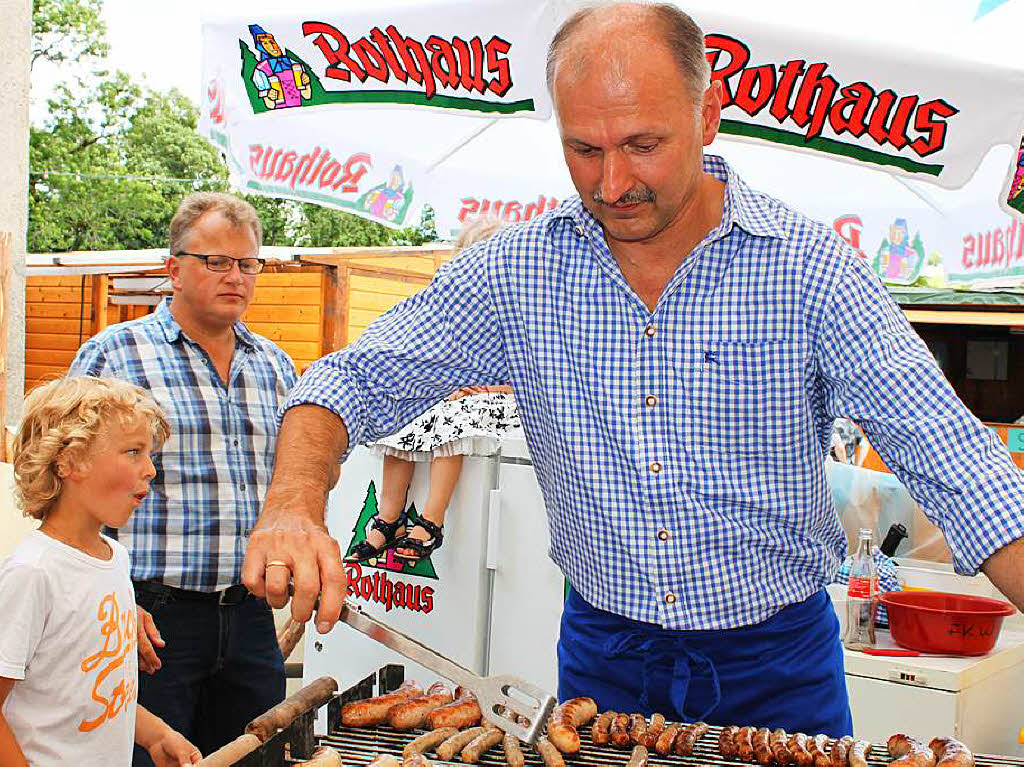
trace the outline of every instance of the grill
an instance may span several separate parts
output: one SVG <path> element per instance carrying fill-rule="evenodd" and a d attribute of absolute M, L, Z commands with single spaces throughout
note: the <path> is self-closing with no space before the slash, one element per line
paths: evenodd
<path fill-rule="evenodd" d="M 368 765 L 379 754 L 391 754 L 400 757 L 404 746 L 425 731 L 400 732 L 387 728 L 346 728 L 339 724 L 341 704 L 390 691 L 398 687 L 404 679 L 404 668 L 399 665 L 388 665 L 337 696 L 328 705 L 328 735 L 313 736 L 315 710 L 304 714 L 253 753 L 236 763 L 236 767 L 284 767 L 308 757 L 317 745 L 331 746 L 340 753 L 345 765 Z M 649 762 L 652 767 L 751 767 L 750 763 L 724 759 L 718 752 L 718 743 L 721 727 L 712 726 L 707 734 L 699 740 L 691 756 L 660 755 L 651 750 Z M 567 767 L 620 767 L 628 761 L 632 749 L 617 749 L 611 746 L 595 746 L 590 739 L 590 727 L 581 727 L 581 752 L 566 759 Z M 1024 767 L 1024 759 L 1010 756 L 975 754 L 976 767 Z M 479 764 L 485 767 L 507 767 L 500 744 L 484 754 Z M 883 745 L 875 747 L 876 754 L 869 758 L 869 767 L 887 767 L 890 761 Z M 532 749 L 523 745 L 526 766 L 543 767 L 543 761 Z M 464 767 L 462 762 L 443 762 L 427 754 L 434 764 Z"/>

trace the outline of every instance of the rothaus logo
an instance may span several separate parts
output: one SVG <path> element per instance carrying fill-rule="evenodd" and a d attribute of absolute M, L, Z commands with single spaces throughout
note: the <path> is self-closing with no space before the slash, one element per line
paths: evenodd
<path fill-rule="evenodd" d="M 828 73 L 829 63 L 795 59 L 782 63 L 750 64 L 751 51 L 744 42 L 723 34 L 708 34 L 706 38 L 706 55 L 712 69 L 712 80 L 721 81 L 724 91 L 724 107 L 735 106 L 754 118 L 766 111 L 786 132 L 802 134 L 807 141 L 820 137 L 826 126 L 837 136 L 848 134 L 858 139 L 866 135 L 879 147 L 889 144 L 899 151 L 907 148 L 922 159 L 945 147 L 949 119 L 960 111 L 942 99 L 923 100 L 919 94 L 901 95 L 889 88 L 879 89 L 864 81 L 843 84 Z"/>
<path fill-rule="evenodd" d="M 512 45 L 496 35 L 485 41 L 479 35 L 466 40 L 457 36 L 447 38 L 432 34 L 423 41 L 402 35 L 393 24 L 383 30 L 376 26 L 366 35 L 353 41 L 342 31 L 326 22 L 310 21 L 302 24 L 302 32 L 306 37 L 315 36 L 312 42 L 323 54 L 327 62 L 325 77 L 347 82 L 354 78 L 362 83 L 372 79 L 386 85 L 393 79 L 404 85 L 410 81 L 420 87 L 428 100 L 442 89 L 449 92 L 472 94 L 492 93 L 501 98 L 513 87 L 512 71 L 507 57 Z"/>

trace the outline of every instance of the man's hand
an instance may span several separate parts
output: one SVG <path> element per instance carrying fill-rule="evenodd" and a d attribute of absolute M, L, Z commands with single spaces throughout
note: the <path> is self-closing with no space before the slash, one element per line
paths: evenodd
<path fill-rule="evenodd" d="M 156 652 L 156 648 L 163 648 L 165 643 L 153 619 L 152 615 L 142 608 L 137 606 L 137 640 L 139 669 L 148 674 L 152 674 L 161 668 L 162 664 Z"/>
<path fill-rule="evenodd" d="M 318 597 L 317 631 L 327 633 L 339 619 L 347 587 L 347 579 L 338 542 L 329 535 L 323 522 L 314 522 L 312 517 L 288 501 L 277 503 L 269 494 L 260 519 L 250 536 L 242 569 L 242 579 L 248 590 L 257 596 L 266 598 L 273 608 L 282 608 L 289 602 L 289 585 L 293 585 L 294 593 L 291 604 L 291 616 L 297 623 L 304 623 L 310 619 Z"/>
<path fill-rule="evenodd" d="M 327 634 L 339 618 L 348 587 L 339 544 L 329 535 L 324 520 L 327 494 L 338 478 L 338 463 L 348 444 L 348 432 L 343 422 L 333 412 L 315 405 L 299 405 L 288 410 L 283 419 L 278 441 L 274 474 L 258 523 L 250 535 L 242 568 L 242 580 L 251 593 L 266 598 L 271 607 L 280 608 L 288 604 L 290 583 L 294 590 L 291 608 L 292 619 L 300 623 L 308 622 L 319 597 L 316 623 L 318 632 Z"/>

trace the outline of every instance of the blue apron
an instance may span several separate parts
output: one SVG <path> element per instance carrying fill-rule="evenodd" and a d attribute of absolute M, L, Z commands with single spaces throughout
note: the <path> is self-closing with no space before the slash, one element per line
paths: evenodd
<path fill-rule="evenodd" d="M 838 620 L 825 589 L 799 604 L 790 605 L 760 624 L 726 630 L 673 631 L 594 608 L 570 587 L 563 611 L 558 649 L 560 700 L 586 695 L 596 700 L 600 711 L 611 710 L 626 713 L 662 713 L 671 721 L 700 721 L 722 725 L 749 725 L 837 737 L 852 734 L 853 726 L 846 689 Z"/>

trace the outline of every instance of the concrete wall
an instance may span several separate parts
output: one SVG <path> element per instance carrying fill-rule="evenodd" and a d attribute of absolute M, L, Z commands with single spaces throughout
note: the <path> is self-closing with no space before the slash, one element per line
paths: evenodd
<path fill-rule="evenodd" d="M 31 0 L 0 0 L 0 27 L 4 32 L 4 43 L 0 48 L 0 69 L 4 74 L 4 92 L 3 107 L 0 111 L 0 144 L 4 149 L 3 160 L 0 164 L 0 231 L 12 233 L 12 275 L 4 306 L 8 312 L 7 363 L 3 380 L 9 427 L 15 426 L 20 413 L 24 375 L 24 257 L 26 241 L 28 201 L 27 196 L 30 57 L 31 45 Z M 0 557 L 6 556 L 25 532 L 35 523 L 25 519 L 14 506 L 11 485 L 11 464 L 0 464 Z"/>
<path fill-rule="evenodd" d="M 13 234 L 13 274 L 5 305 L 8 311 L 7 363 L 3 382 L 7 402 L 8 426 L 16 425 L 22 399 L 24 367 L 24 268 L 28 207 L 27 192 L 30 60 L 31 52 L 31 0 L 0 0 L 0 27 L 4 32 L 4 43 L 0 48 L 0 72 L 4 73 L 4 90 L 3 107 L 0 111 L 0 144 L 4 149 L 3 160 L 0 164 L 0 230 Z"/>

